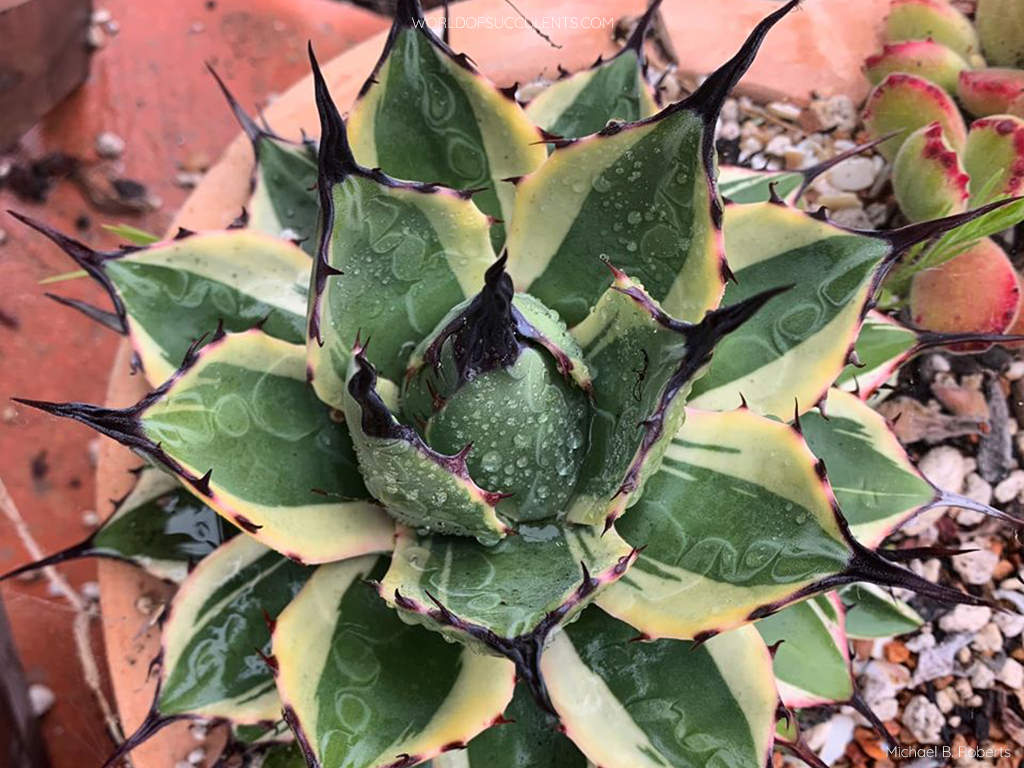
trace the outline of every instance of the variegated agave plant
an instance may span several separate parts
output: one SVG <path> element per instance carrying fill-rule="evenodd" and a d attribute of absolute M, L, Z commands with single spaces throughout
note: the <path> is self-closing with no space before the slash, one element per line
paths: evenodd
<path fill-rule="evenodd" d="M 291 143 L 258 126 L 231 100 L 257 157 L 249 212 L 229 228 L 100 253 L 27 218 L 108 290 L 114 311 L 72 304 L 130 339 L 138 364 L 157 389 L 130 409 L 21 401 L 89 425 L 149 459 L 135 489 L 94 537 L 46 561 L 99 554 L 128 560 L 181 583 L 164 626 L 158 693 L 149 717 L 118 751 L 119 756 L 173 719 L 200 718 L 231 723 L 237 752 L 273 765 L 538 767 L 762 766 L 776 745 L 805 753 L 787 708 L 856 700 L 845 639 L 906 631 L 920 620 L 878 586 L 905 586 L 931 598 L 978 604 L 982 599 L 925 581 L 893 562 L 907 554 L 878 548 L 889 532 L 920 510 L 940 504 L 978 505 L 935 489 L 917 473 L 881 418 L 854 394 L 830 386 L 849 380 L 848 357 L 882 277 L 909 247 L 992 211 L 994 206 L 889 232 L 852 232 L 786 203 L 770 188 L 737 181 L 748 202 L 723 205 L 716 182 L 713 134 L 720 106 L 790 2 L 759 24 L 738 53 L 685 100 L 658 108 L 647 89 L 642 44 L 650 12 L 620 55 L 555 83 L 525 109 L 427 28 L 416 0 L 403 0 L 382 57 L 345 123 L 313 58 L 320 142 Z M 866 330 L 872 387 L 919 348 L 947 341 L 877 320 Z"/>

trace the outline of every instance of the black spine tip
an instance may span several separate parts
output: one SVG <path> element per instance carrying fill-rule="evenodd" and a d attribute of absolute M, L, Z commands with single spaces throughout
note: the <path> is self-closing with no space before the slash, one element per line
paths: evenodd
<path fill-rule="evenodd" d="M 319 175 L 322 183 L 330 184 L 340 182 L 357 167 L 348 142 L 346 127 L 339 111 L 330 94 L 328 86 L 321 70 L 311 42 L 308 45 L 308 53 L 313 74 L 315 99 L 321 126 L 321 137 L 318 156 Z M 325 192 L 321 186 L 321 196 Z"/>
<path fill-rule="evenodd" d="M 208 61 L 205 66 L 215 80 L 240 126 L 255 148 L 261 138 L 267 134 L 241 106 L 212 65 Z"/>
<path fill-rule="evenodd" d="M 860 233 L 879 238 L 889 243 L 892 249 L 891 259 L 898 258 L 914 246 L 928 241 L 988 214 L 993 211 L 1024 199 L 1024 197 L 1014 197 L 997 201 L 963 213 L 923 222 L 911 224 L 897 229 L 878 232 L 864 232 Z"/>
<path fill-rule="evenodd" d="M 714 126 L 722 106 L 731 91 L 755 60 L 758 51 L 769 31 L 790 12 L 799 5 L 800 0 L 791 0 L 783 6 L 767 16 L 754 28 L 735 55 L 705 80 L 697 90 L 683 101 L 669 108 L 681 107 L 695 111 L 703 117 L 707 125 Z"/>
<path fill-rule="evenodd" d="M 642 65 L 645 59 L 644 52 L 644 43 L 649 32 L 654 18 L 662 3 L 662 0 L 652 0 L 644 14 L 639 19 L 632 33 L 624 45 L 623 50 L 631 50 L 635 52 Z"/>

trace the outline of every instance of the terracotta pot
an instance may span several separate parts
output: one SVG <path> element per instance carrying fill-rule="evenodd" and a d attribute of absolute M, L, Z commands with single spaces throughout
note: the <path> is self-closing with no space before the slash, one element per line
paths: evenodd
<path fill-rule="evenodd" d="M 500 84 L 531 80 L 544 70 L 551 74 L 559 64 L 571 70 L 588 65 L 598 53 L 614 51 L 609 30 L 616 19 L 636 12 L 643 4 L 637 0 L 520 0 L 516 3 L 531 20 L 589 17 L 613 20 L 604 29 L 576 25 L 546 30 L 562 48 L 557 50 L 528 29 L 488 27 L 517 24 L 504 0 L 472 0 L 452 6 L 452 47 L 468 53 L 490 77 Z M 859 71 L 863 58 L 877 47 L 877 27 L 889 0 L 865 0 L 857 5 L 853 18 L 840 18 L 845 4 L 822 0 L 807 0 L 803 8 L 783 21 L 770 36 L 759 59 L 743 83 L 745 90 L 764 96 L 804 101 L 812 91 L 862 96 L 867 88 Z M 154 683 L 146 679 L 146 666 L 159 650 L 159 637 L 135 607 L 140 595 L 167 596 L 168 587 L 126 565 L 103 561 L 99 570 L 104 633 L 116 699 L 126 729 L 133 730 L 149 711 Z M 664 14 L 677 51 L 686 56 L 680 69 L 705 73 L 729 57 L 756 22 L 775 6 L 764 0 L 733 0 L 713 3 L 688 0 L 664 0 Z M 252 159 L 249 143 L 239 135 L 181 209 L 173 225 L 199 230 L 223 227 L 233 219 L 246 200 Z M 378 58 L 383 42 L 383 34 L 352 49 L 325 65 L 324 71 L 338 105 L 349 105 Z M 311 81 L 308 76 L 271 104 L 265 112 L 270 123 L 283 135 L 298 137 L 301 128 L 318 133 Z M 137 768 L 168 768 L 197 745 L 180 722 L 166 729 L 132 754 Z M 109 509 L 108 500 L 123 494 L 132 480 L 125 470 L 140 463 L 123 449 L 104 440 L 97 477 L 98 509 Z M 112 372 L 107 403 L 119 407 L 135 402 L 148 388 L 141 376 L 128 376 L 128 350 L 123 347 Z M 206 745 L 211 755 L 219 746 L 215 738 Z"/>

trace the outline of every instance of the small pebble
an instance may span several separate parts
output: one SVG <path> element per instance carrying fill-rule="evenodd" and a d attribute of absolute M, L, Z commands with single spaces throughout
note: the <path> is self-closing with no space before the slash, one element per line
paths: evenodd
<path fill-rule="evenodd" d="M 89 528 L 93 528 L 99 525 L 100 521 L 99 515 L 93 510 L 85 510 L 82 514 L 82 521 L 83 525 Z"/>
<path fill-rule="evenodd" d="M 993 494 L 996 500 L 1001 503 L 1005 503 L 1010 501 L 1017 497 L 1024 489 L 1024 470 L 1018 469 L 1013 471 L 995 487 Z"/>
<path fill-rule="evenodd" d="M 996 612 L 993 618 L 994 623 L 999 627 L 1004 637 L 1009 638 L 1013 638 L 1019 636 L 1024 630 L 1024 615 L 1009 613 Z"/>
<path fill-rule="evenodd" d="M 824 194 L 819 197 L 818 203 L 831 211 L 836 211 L 848 208 L 861 208 L 861 203 L 860 199 L 856 194 L 841 191 L 833 194 Z"/>
<path fill-rule="evenodd" d="M 1012 658 L 1007 658 L 997 673 L 999 682 L 1011 690 L 1021 690 L 1024 686 L 1024 666 L 1019 662 Z"/>
<path fill-rule="evenodd" d="M 99 8 L 92 12 L 91 23 L 96 24 L 105 24 L 112 19 L 112 14 L 107 8 Z"/>
<path fill-rule="evenodd" d="M 766 109 L 773 115 L 783 120 L 794 122 L 801 116 L 802 109 L 798 106 L 785 102 L 780 102 L 776 101 L 768 104 Z"/>
<path fill-rule="evenodd" d="M 922 695 L 915 695 L 908 703 L 901 717 L 901 721 L 920 744 L 938 744 L 940 740 L 940 734 L 945 723 L 945 719 L 938 707 Z"/>
<path fill-rule="evenodd" d="M 106 131 L 101 133 L 96 137 L 95 146 L 97 154 L 101 157 L 109 159 L 115 159 L 122 156 L 126 147 L 125 141 L 118 135 L 112 132 Z"/>
<path fill-rule="evenodd" d="M 965 583 L 975 585 L 987 584 L 991 579 L 999 558 L 996 553 L 986 548 L 980 542 L 973 545 L 980 547 L 977 551 L 957 556 L 952 561 L 954 568 Z"/>
<path fill-rule="evenodd" d="M 957 605 L 954 609 L 939 619 L 939 626 L 943 631 L 951 633 L 972 633 L 976 632 L 986 625 L 992 618 L 992 609 L 984 606 Z"/>
<path fill-rule="evenodd" d="M 1014 360 L 1003 373 L 1003 377 L 1010 381 L 1016 381 L 1024 378 L 1024 360 Z"/>
<path fill-rule="evenodd" d="M 996 680 L 996 675 L 988 666 L 978 661 L 970 670 L 969 677 L 972 687 L 976 690 L 986 690 L 992 687 Z"/>
<path fill-rule="evenodd" d="M 88 28 L 86 35 L 86 40 L 87 46 L 91 49 L 96 50 L 100 49 L 105 45 L 106 39 L 105 33 L 101 27 L 97 25 L 93 25 Z"/>
<path fill-rule="evenodd" d="M 199 765 L 205 760 L 206 754 L 205 749 L 198 747 L 187 754 L 186 759 L 191 766 Z"/>
<path fill-rule="evenodd" d="M 31 708 L 33 713 L 36 717 L 40 717 L 47 713 L 52 707 L 56 701 L 56 697 L 53 691 L 47 686 L 40 684 L 31 684 L 28 689 L 28 695 Z"/>
<path fill-rule="evenodd" d="M 177 186 L 188 189 L 196 187 L 203 178 L 203 174 L 199 172 L 180 171 L 175 176 L 175 182 Z"/>
<path fill-rule="evenodd" d="M 87 581 L 82 584 L 80 591 L 84 598 L 92 602 L 97 602 L 100 597 L 100 589 L 97 581 Z"/>
<path fill-rule="evenodd" d="M 936 691 L 935 702 L 940 711 L 945 714 L 950 712 L 956 705 L 955 692 L 947 688 Z"/>
<path fill-rule="evenodd" d="M 972 647 L 977 651 L 987 654 L 993 654 L 1001 650 L 1003 645 L 1003 636 L 997 624 L 993 622 L 984 626 L 974 637 L 972 641 Z"/>
<path fill-rule="evenodd" d="M 840 163 L 829 171 L 829 179 L 832 184 L 842 191 L 853 192 L 864 190 L 870 187 L 874 181 L 876 174 L 875 166 L 869 158 L 859 157 L 854 157 Z"/>

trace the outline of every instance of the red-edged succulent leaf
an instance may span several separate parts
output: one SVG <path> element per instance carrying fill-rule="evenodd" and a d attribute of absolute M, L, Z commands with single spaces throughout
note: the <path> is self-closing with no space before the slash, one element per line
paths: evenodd
<path fill-rule="evenodd" d="M 1006 115 L 996 115 L 976 120 L 971 126 L 964 153 L 964 164 L 970 176 L 971 206 L 979 205 L 1008 196 L 1018 196 L 1024 193 L 1024 119 Z"/>
<path fill-rule="evenodd" d="M 975 16 L 975 23 L 985 56 L 996 66 L 1024 68 L 1024 2 L 1020 0 L 978 0 Z"/>
<path fill-rule="evenodd" d="M 912 221 L 923 221 L 965 211 L 967 207 L 969 178 L 958 156 L 945 137 L 940 123 L 934 122 L 915 131 L 905 139 L 893 162 L 892 181 L 895 197 L 903 213 Z"/>
<path fill-rule="evenodd" d="M 956 93 L 958 98 L 968 112 L 979 117 L 1009 113 L 1024 117 L 1024 70 L 1003 68 L 985 68 L 974 70 L 965 70 L 959 74 Z"/>
<path fill-rule="evenodd" d="M 1011 328 L 1018 313 L 1021 291 L 1018 276 L 1005 252 L 990 239 L 984 239 L 961 254 L 939 266 L 919 272 L 912 281 L 910 295 L 910 313 L 915 326 L 931 331 L 962 333 L 1005 333 Z M 984 350 L 988 345 L 981 343 L 967 343 L 951 347 L 960 352 Z"/>
<path fill-rule="evenodd" d="M 889 75 L 876 86 L 869 96 L 863 112 L 863 120 L 871 135 L 878 137 L 900 130 L 904 135 L 882 145 L 878 149 L 887 159 L 892 160 L 910 133 L 933 122 L 939 122 L 951 146 L 958 151 L 963 148 L 966 139 L 967 129 L 959 110 L 948 94 L 936 84 L 915 75 L 898 72 Z"/>
<path fill-rule="evenodd" d="M 889 42 L 931 39 L 950 48 L 964 58 L 972 66 L 978 66 L 982 63 L 980 46 L 977 33 L 967 17 L 946 0 L 893 0 L 889 14 L 886 19 L 884 33 Z"/>
<path fill-rule="evenodd" d="M 865 61 L 865 73 L 868 79 L 873 85 L 878 85 L 887 75 L 897 72 L 912 74 L 929 80 L 941 86 L 949 93 L 956 93 L 959 74 L 969 66 L 964 58 L 950 48 L 933 40 L 909 40 L 886 44 L 881 52 L 868 57 Z"/>

